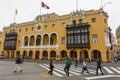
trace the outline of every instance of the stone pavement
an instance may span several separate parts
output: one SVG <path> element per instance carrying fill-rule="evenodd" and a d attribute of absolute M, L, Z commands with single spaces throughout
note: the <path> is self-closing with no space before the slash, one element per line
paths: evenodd
<path fill-rule="evenodd" d="M 22 73 L 16 72 L 18 73 L 13 73 L 13 72 L 15 69 L 15 61 L 11 60 L 13 61 L 0 60 L 0 80 L 69 80 L 65 77 L 62 77 L 62 78 L 54 76 L 50 77 L 52 76 L 47 76 L 46 73 L 47 75 L 47 71 L 39 66 L 38 65 L 38 61 L 37 63 L 31 62 L 24 62 L 24 64 L 22 64 L 23 73 L 22 71 Z M 83 77 L 78 77 L 75 79 L 73 78 L 75 77 L 71 77 L 72 80 L 77 80 L 81 79 L 79 80 L 85 80 L 81 78 Z"/>

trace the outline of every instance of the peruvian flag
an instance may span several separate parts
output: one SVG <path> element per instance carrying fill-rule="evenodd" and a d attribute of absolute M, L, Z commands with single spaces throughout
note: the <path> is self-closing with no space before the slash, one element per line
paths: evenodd
<path fill-rule="evenodd" d="M 42 7 L 43 7 L 47 9 L 50 9 L 49 5 L 48 7 L 44 2 L 41 3 Z"/>

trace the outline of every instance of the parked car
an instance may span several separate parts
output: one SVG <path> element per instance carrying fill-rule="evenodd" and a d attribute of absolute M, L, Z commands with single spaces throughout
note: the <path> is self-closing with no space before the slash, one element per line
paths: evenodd
<path fill-rule="evenodd" d="M 0 59 L 4 59 L 4 56 L 2 55 L 0 55 Z"/>

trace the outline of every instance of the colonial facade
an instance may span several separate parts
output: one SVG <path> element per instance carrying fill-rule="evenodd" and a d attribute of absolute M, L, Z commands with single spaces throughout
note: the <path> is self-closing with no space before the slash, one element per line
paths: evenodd
<path fill-rule="evenodd" d="M 33 21 L 21 23 L 17 24 L 17 23 L 10 24 L 10 26 L 6 26 L 3 28 L 2 37 L 0 37 L 2 39 L 0 43 L 1 51 L 0 53 L 6 57 L 7 58 L 15 58 L 17 54 L 18 55 L 22 55 L 25 57 L 23 58 L 38 59 L 48 59 L 63 60 L 68 56 L 71 60 L 75 60 L 80 58 L 84 58 L 86 60 L 96 59 L 99 57 L 100 57 L 104 60 L 102 61 L 111 61 L 111 57 L 110 48 L 111 47 L 110 40 L 108 24 L 108 16 L 106 12 L 101 9 L 97 10 L 90 10 L 86 11 L 82 10 L 74 12 L 60 16 L 55 13 L 48 14 L 44 15 L 38 15 Z"/>
<path fill-rule="evenodd" d="M 117 42 L 118 52 L 117 53 L 120 58 L 120 26 L 118 26 L 118 29 L 117 27 L 116 32 Z"/>
<path fill-rule="evenodd" d="M 112 43 L 111 47 L 112 45 L 111 53 L 111 57 L 113 60 L 113 58 L 118 56 L 118 52 L 117 43 L 115 36 L 114 37 L 113 33 L 109 34 L 111 35 L 111 45 Z"/>

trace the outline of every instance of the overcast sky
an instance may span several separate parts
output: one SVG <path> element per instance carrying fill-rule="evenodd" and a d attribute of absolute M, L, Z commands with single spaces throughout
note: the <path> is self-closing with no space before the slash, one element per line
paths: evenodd
<path fill-rule="evenodd" d="M 36 16 L 40 14 L 41 0 L 5 0 L 0 0 L 0 31 L 2 31 L 4 26 L 7 26 L 14 22 L 15 9 L 19 10 L 18 11 L 18 15 L 16 17 L 16 23 L 21 23 L 26 22 L 33 21 Z M 42 14 L 50 13 L 54 12 L 59 15 L 62 15 L 67 14 L 73 11 L 74 10 L 76 10 L 76 0 L 42 0 L 45 4 L 47 4 L 50 8 L 49 10 L 42 8 Z M 108 21 L 109 19 L 109 23 L 108 23 L 111 28 L 114 35 L 115 35 L 116 28 L 120 25 L 120 11 L 119 7 L 120 3 L 120 0 L 102 0 L 102 6 L 103 4 L 104 6 L 105 4 L 104 9 L 108 14 L 109 16 Z M 78 9 L 87 10 L 95 9 L 95 10 L 100 8 L 101 6 L 101 0 L 78 0 Z M 107 3 L 110 2 L 112 3 L 110 4 L 105 5 Z"/>

